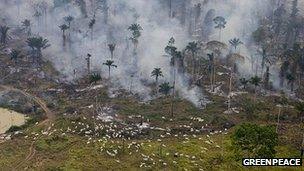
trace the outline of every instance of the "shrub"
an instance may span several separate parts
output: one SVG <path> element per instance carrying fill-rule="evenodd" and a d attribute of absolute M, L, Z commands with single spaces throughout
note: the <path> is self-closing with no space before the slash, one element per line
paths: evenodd
<path fill-rule="evenodd" d="M 275 148 L 278 144 L 278 136 L 273 126 L 261 126 L 254 124 L 245 123 L 245 124 L 240 125 L 235 131 L 231 137 L 232 145 L 234 152 L 241 157 L 255 157 L 259 158 L 264 157 L 270 158 L 274 157 L 276 153 Z"/>

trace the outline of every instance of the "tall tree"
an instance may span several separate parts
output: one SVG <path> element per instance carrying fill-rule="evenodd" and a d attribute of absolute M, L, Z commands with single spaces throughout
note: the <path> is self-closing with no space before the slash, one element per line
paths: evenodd
<path fill-rule="evenodd" d="M 116 44 L 112 43 L 113 44 L 108 44 L 108 47 L 111 54 L 111 60 L 113 60 L 115 48 L 116 48 Z"/>
<path fill-rule="evenodd" d="M 154 68 L 154 69 L 151 73 L 151 77 L 155 77 L 156 85 L 158 85 L 158 81 L 159 77 L 163 77 L 163 72 L 162 74 L 161 68 Z"/>
<path fill-rule="evenodd" d="M 247 85 L 249 81 L 249 80 L 246 79 L 246 78 L 242 78 L 241 77 L 240 82 L 243 86 L 244 91 L 245 90 Z"/>
<path fill-rule="evenodd" d="M 288 60 L 284 60 L 281 65 L 280 68 L 280 74 L 279 72 L 280 80 L 280 87 L 283 87 L 284 85 L 284 84 L 288 70 L 289 70 L 290 62 Z"/>
<path fill-rule="evenodd" d="M 108 60 L 104 63 L 102 64 L 108 66 L 108 71 L 109 75 L 108 76 L 110 80 L 111 71 L 112 66 L 113 67 L 117 68 L 117 65 L 114 65 L 114 61 L 110 60 Z"/>
<path fill-rule="evenodd" d="M 94 15 L 94 18 L 90 20 L 89 24 L 89 28 L 91 31 L 91 40 L 93 40 L 94 30 L 94 25 L 96 24 L 96 20 Z"/>
<path fill-rule="evenodd" d="M 70 15 L 65 17 L 64 16 L 64 20 L 68 23 L 68 28 L 71 28 L 71 24 L 74 20 L 74 17 Z"/>
<path fill-rule="evenodd" d="M 66 43 L 66 34 L 65 33 L 68 28 L 69 30 L 69 26 L 65 24 L 63 24 L 58 27 L 60 28 L 62 32 L 63 42 L 63 47 L 65 47 Z"/>
<path fill-rule="evenodd" d="M 294 90 L 294 84 L 296 79 L 294 75 L 292 73 L 288 73 L 286 76 L 287 81 L 288 79 L 288 85 L 289 83 L 291 92 L 295 91 Z"/>
<path fill-rule="evenodd" d="M 266 66 L 266 71 L 264 77 L 264 83 L 265 89 L 270 89 L 271 88 L 270 79 L 270 74 L 271 76 L 270 71 L 270 66 Z"/>
<path fill-rule="evenodd" d="M 199 49 L 200 51 L 200 47 L 199 47 L 197 42 L 190 42 L 186 47 L 186 51 L 189 51 L 191 53 L 192 57 L 192 73 L 194 76 L 195 78 L 196 66 L 196 55 L 198 51 Z"/>
<path fill-rule="evenodd" d="M 8 32 L 10 28 L 6 26 L 0 26 L 0 32 L 1 36 L 0 43 L 2 44 L 6 44 L 7 43 L 8 33 Z"/>
<path fill-rule="evenodd" d="M 175 44 L 175 40 L 172 36 L 169 40 L 168 44 L 165 48 L 165 53 L 171 57 L 172 59 L 173 57 L 176 53 L 177 49 L 174 45 Z"/>
<path fill-rule="evenodd" d="M 44 37 L 32 37 L 28 38 L 26 42 L 27 42 L 28 46 L 32 49 L 32 52 L 33 62 L 38 61 L 41 59 L 42 55 L 42 50 L 47 48 L 51 45 L 48 42 L 48 40 L 43 38 Z"/>
<path fill-rule="evenodd" d="M 21 59 L 23 56 L 22 54 L 21 56 L 21 51 L 15 49 L 14 48 L 10 54 L 11 60 L 13 60 L 15 63 L 16 65 L 17 63 L 20 57 Z"/>
<path fill-rule="evenodd" d="M 221 39 L 222 29 L 223 29 L 225 28 L 227 23 L 224 17 L 220 16 L 218 16 L 213 19 L 213 20 L 216 25 L 215 28 L 218 29 L 219 29 L 219 41 L 221 41 Z"/>
<path fill-rule="evenodd" d="M 69 38 L 71 35 L 71 24 L 74 20 L 74 17 L 70 15 L 65 17 L 64 18 L 65 22 L 69 23 L 68 24 L 69 34 Z"/>
<path fill-rule="evenodd" d="M 298 0 L 292 0 L 291 7 L 291 13 L 289 18 L 288 27 L 286 31 L 288 33 L 284 34 L 286 35 L 286 39 L 285 42 L 287 46 L 287 48 L 291 48 L 294 44 L 298 36 L 299 32 L 298 32 L 300 27 L 304 25 L 302 24 L 304 23 L 298 22 L 298 16 L 299 12 L 298 5 Z"/>
<path fill-rule="evenodd" d="M 262 79 L 260 77 L 256 76 L 255 76 L 251 78 L 250 81 L 251 84 L 254 85 L 254 90 L 255 88 L 254 92 L 255 90 L 254 98 L 254 102 L 256 102 L 257 93 L 257 89 L 259 85 L 260 86 Z"/>
<path fill-rule="evenodd" d="M 143 29 L 139 24 L 135 23 L 133 24 L 131 24 L 128 28 L 128 30 L 130 30 L 132 34 L 132 38 L 131 36 L 130 39 L 132 42 L 134 46 L 134 52 L 136 51 L 138 44 L 138 40 L 141 35 L 141 32 Z"/>
<path fill-rule="evenodd" d="M 234 47 L 235 52 L 236 54 L 237 47 L 242 44 L 243 44 L 242 40 L 241 42 L 239 38 L 234 38 L 230 40 L 229 41 L 230 45 L 233 47 Z"/>
<path fill-rule="evenodd" d="M 27 33 L 28 36 L 32 35 L 31 34 L 31 21 L 27 19 L 26 18 L 23 22 L 22 20 L 22 25 L 25 29 Z"/>
<path fill-rule="evenodd" d="M 210 53 L 212 54 L 207 54 L 209 61 L 209 65 L 210 81 L 211 91 L 214 92 L 215 90 L 215 62 L 214 53 Z"/>
<path fill-rule="evenodd" d="M 88 75 L 92 74 L 91 73 L 91 59 L 92 55 L 91 54 L 87 54 L 87 57 L 85 59 L 87 62 L 87 67 Z"/>

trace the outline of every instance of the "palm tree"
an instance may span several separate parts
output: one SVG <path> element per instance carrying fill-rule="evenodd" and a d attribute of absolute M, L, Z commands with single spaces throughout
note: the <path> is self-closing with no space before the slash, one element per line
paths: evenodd
<path fill-rule="evenodd" d="M 42 56 L 42 50 L 45 49 L 51 45 L 49 44 L 47 39 L 45 39 L 42 37 L 31 37 L 29 38 L 28 38 L 26 42 L 27 42 L 28 46 L 32 49 L 33 62 L 35 62 L 35 58 L 36 60 L 41 58 Z"/>
<path fill-rule="evenodd" d="M 251 78 L 249 82 L 253 85 L 254 85 L 255 92 L 254 99 L 254 103 L 256 101 L 257 91 L 257 87 L 261 84 L 261 80 L 263 79 L 259 78 L 261 77 L 255 76 Z"/>
<path fill-rule="evenodd" d="M 116 49 L 116 44 L 112 43 L 114 44 L 108 44 L 109 49 L 111 54 L 111 59 L 113 59 L 114 55 L 115 47 Z"/>
<path fill-rule="evenodd" d="M 64 19 L 68 24 L 68 28 L 72 27 L 71 26 L 72 21 L 73 23 L 74 17 L 69 15 L 69 16 L 64 17 Z"/>
<path fill-rule="evenodd" d="M 285 79 L 287 74 L 287 70 L 288 71 L 290 66 L 290 62 L 288 60 L 284 60 L 286 61 L 283 61 L 280 67 L 280 74 L 279 72 L 280 80 L 280 87 L 283 87 L 284 85 Z"/>
<path fill-rule="evenodd" d="M 88 73 L 90 76 L 91 72 L 91 59 L 92 55 L 88 53 L 86 58 L 85 59 L 87 62 L 87 67 Z"/>
<path fill-rule="evenodd" d="M 169 18 L 172 18 L 172 0 L 169 0 Z"/>
<path fill-rule="evenodd" d="M 241 77 L 240 82 L 243 86 L 244 91 L 245 90 L 247 85 L 249 81 L 249 80 L 246 79 L 246 78 L 242 78 Z"/>
<path fill-rule="evenodd" d="M 163 84 L 159 85 L 159 92 L 167 96 L 170 92 L 170 90 L 174 87 L 170 86 L 170 83 L 168 82 L 164 82 L 166 83 L 161 83 Z"/>
<path fill-rule="evenodd" d="M 65 47 L 66 43 L 66 37 L 65 32 L 68 28 L 69 30 L 69 26 L 65 24 L 63 24 L 58 27 L 60 28 L 62 32 L 63 42 L 63 47 Z"/>
<path fill-rule="evenodd" d="M 177 48 L 173 45 L 175 44 L 175 40 L 172 36 L 169 41 L 167 46 L 165 48 L 165 53 L 167 53 L 172 59 L 174 57 L 177 51 Z"/>
<path fill-rule="evenodd" d="M 36 10 L 33 16 L 37 19 L 38 25 L 42 24 L 39 22 L 41 22 L 40 19 L 42 15 L 42 13 L 40 11 Z"/>
<path fill-rule="evenodd" d="M 113 67 L 117 68 L 117 65 L 114 65 L 114 61 L 110 60 L 108 60 L 104 63 L 102 64 L 108 66 L 109 77 L 110 79 L 111 67 Z"/>
<path fill-rule="evenodd" d="M 270 66 L 266 66 L 266 71 L 264 77 L 264 85 L 266 89 L 270 89 L 271 88 L 270 79 L 270 74 L 271 76 L 270 70 Z"/>
<path fill-rule="evenodd" d="M 239 38 L 234 38 L 228 41 L 230 42 L 228 43 L 232 44 L 230 45 L 234 47 L 236 53 L 236 50 L 239 45 L 243 44 L 242 40 L 241 42 Z"/>
<path fill-rule="evenodd" d="M 261 77 L 263 77 L 264 69 L 266 65 L 266 67 L 272 65 L 273 61 L 273 59 L 274 55 L 270 54 L 267 52 L 267 48 L 266 47 L 262 47 L 262 48 L 261 52 L 259 49 L 258 54 L 262 57 L 261 66 L 262 68 L 261 73 Z"/>
<path fill-rule="evenodd" d="M 130 37 L 130 39 L 134 45 L 134 52 L 137 48 L 138 43 L 138 39 L 141 35 L 141 30 L 143 30 L 143 28 L 139 25 L 141 24 L 133 23 L 135 24 L 131 24 L 128 28 L 128 31 L 129 29 L 132 33 L 132 37 Z"/>
<path fill-rule="evenodd" d="M 94 18 L 90 20 L 89 24 L 89 28 L 91 31 L 91 40 L 93 40 L 94 26 L 96 22 L 95 15 Z"/>
<path fill-rule="evenodd" d="M 22 20 L 22 26 L 26 28 L 25 29 L 27 30 L 28 37 L 29 36 L 31 35 L 31 21 L 27 19 L 26 18 L 23 22 Z"/>
<path fill-rule="evenodd" d="M 163 77 L 163 72 L 162 74 L 161 68 L 154 68 L 154 69 L 151 73 L 151 77 L 155 77 L 156 85 L 158 85 L 158 79 L 159 77 Z"/>
<path fill-rule="evenodd" d="M 0 26 L 0 32 L 1 36 L 0 43 L 2 44 L 6 44 L 8 35 L 8 32 L 10 28 L 6 26 Z"/>
<path fill-rule="evenodd" d="M 210 77 L 211 91 L 214 92 L 215 88 L 214 83 L 215 85 L 215 64 L 214 53 L 210 53 L 212 54 L 207 54 L 207 55 L 209 59 L 209 67 Z"/>
<path fill-rule="evenodd" d="M 90 75 L 90 83 L 94 83 L 95 84 L 99 81 L 101 80 L 101 75 L 97 73 L 92 73 L 94 74 Z"/>
<path fill-rule="evenodd" d="M 201 47 L 199 47 L 197 42 L 190 42 L 186 47 L 186 51 L 187 51 L 191 52 L 192 56 L 192 74 L 195 74 L 196 69 L 195 64 L 195 60 L 196 54 L 200 48 Z"/>
<path fill-rule="evenodd" d="M 74 21 L 74 17 L 70 15 L 65 17 L 64 16 L 64 20 L 68 23 L 69 35 L 70 38 L 70 34 L 71 30 L 70 32 L 71 27 L 71 23 Z"/>
<path fill-rule="evenodd" d="M 11 61 L 12 59 L 15 63 L 16 65 L 18 61 L 18 59 L 24 57 L 21 55 L 21 51 L 20 51 L 13 49 L 11 53 L 9 54 L 11 58 Z"/>
<path fill-rule="evenodd" d="M 294 88 L 294 83 L 296 79 L 294 75 L 292 73 L 288 73 L 286 76 L 287 81 L 288 79 L 288 84 L 290 84 L 291 91 L 293 92 Z"/>
<path fill-rule="evenodd" d="M 224 29 L 225 28 L 227 23 L 224 17 L 220 16 L 217 16 L 217 17 L 213 19 L 214 23 L 216 24 L 215 28 L 218 29 L 219 29 L 219 41 L 221 41 L 221 35 L 222 29 Z"/>

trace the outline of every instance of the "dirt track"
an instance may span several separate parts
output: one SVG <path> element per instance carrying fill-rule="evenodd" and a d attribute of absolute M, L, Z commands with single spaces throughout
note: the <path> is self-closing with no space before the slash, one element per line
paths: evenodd
<path fill-rule="evenodd" d="M 32 95 L 22 90 L 11 87 L 10 86 L 0 85 L 0 87 L 6 90 L 8 90 L 18 92 L 31 99 L 37 103 L 44 111 L 47 118 L 42 122 L 38 124 L 41 125 L 48 125 L 48 123 L 55 118 L 55 116 L 53 112 L 49 109 L 44 101 L 38 97 Z M 30 160 L 34 157 L 36 151 L 35 148 L 35 143 L 38 138 L 32 142 L 30 148 L 29 147 L 29 152 L 25 159 L 22 161 L 18 162 L 18 163 L 14 168 L 13 170 L 19 170 L 20 167 L 22 167 L 22 165 Z"/>

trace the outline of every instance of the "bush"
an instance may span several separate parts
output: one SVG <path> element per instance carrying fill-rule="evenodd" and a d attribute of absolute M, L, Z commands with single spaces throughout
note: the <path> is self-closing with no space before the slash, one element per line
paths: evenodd
<path fill-rule="evenodd" d="M 19 131 L 23 129 L 22 127 L 13 125 L 13 126 L 10 127 L 9 130 L 6 131 L 6 133 L 9 133 Z"/>
<path fill-rule="evenodd" d="M 278 136 L 273 126 L 261 126 L 254 124 L 250 124 L 246 123 L 239 126 L 235 131 L 231 137 L 233 150 L 239 157 L 247 157 L 266 158 L 270 158 L 274 157 L 276 153 L 275 148 L 278 144 Z"/>
<path fill-rule="evenodd" d="M 92 73 L 94 74 L 91 74 L 89 80 L 90 78 L 90 83 L 95 83 L 95 84 L 102 79 L 100 74 L 96 73 Z"/>
<path fill-rule="evenodd" d="M 255 114 L 257 110 L 258 110 L 256 105 L 251 100 L 247 99 L 245 99 L 242 103 L 241 105 L 246 115 L 246 118 L 249 120 L 253 120 L 255 118 Z"/>

